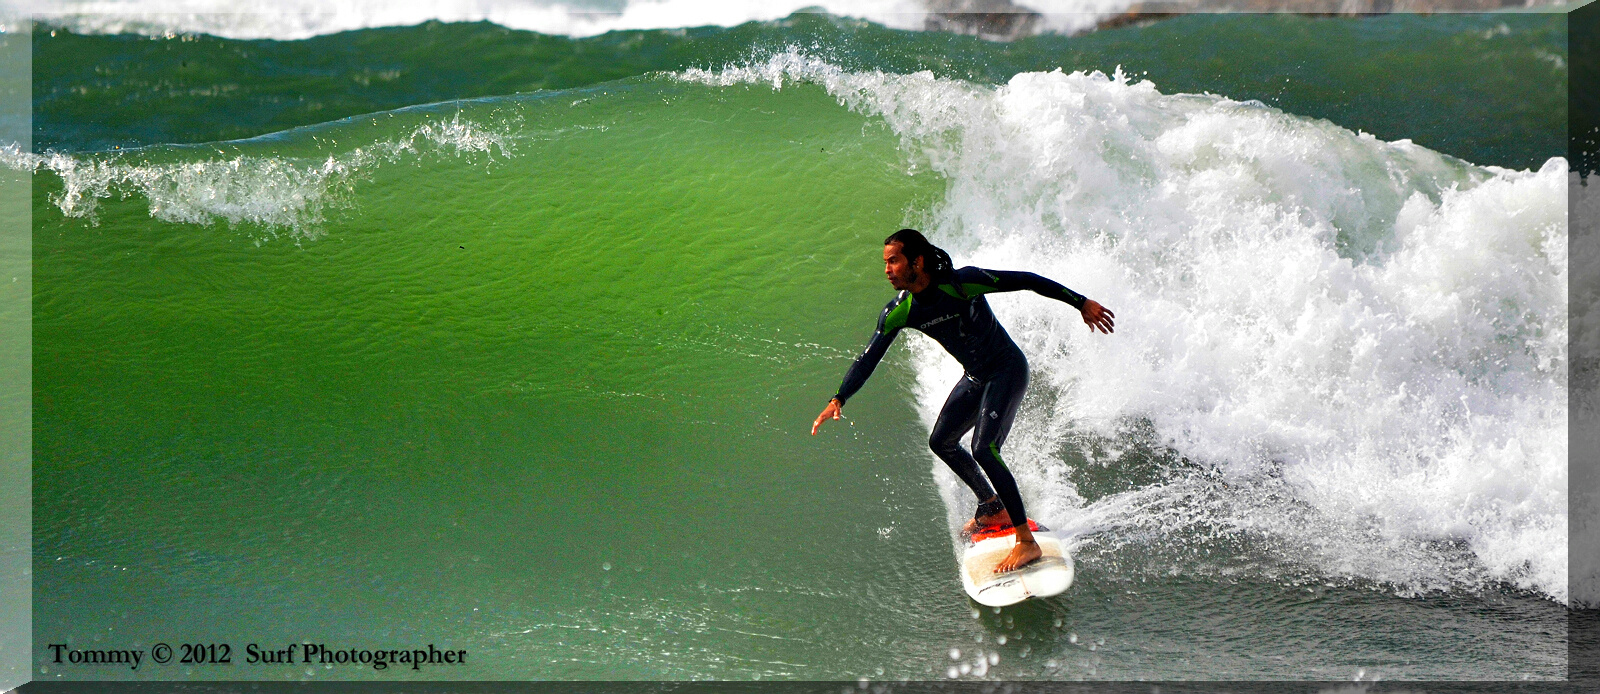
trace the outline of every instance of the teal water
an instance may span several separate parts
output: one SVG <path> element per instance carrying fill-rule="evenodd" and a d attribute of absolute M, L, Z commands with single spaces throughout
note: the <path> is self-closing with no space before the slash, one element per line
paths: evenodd
<path fill-rule="evenodd" d="M 233 40 L 204 36 L 78 35 L 43 24 L 35 28 L 34 141 L 39 149 L 85 150 L 240 138 L 420 103 L 586 86 L 647 72 L 717 67 L 757 59 L 795 45 L 851 70 L 923 71 L 972 81 L 1001 84 L 1020 71 L 1123 71 L 1147 77 L 1170 93 L 1210 93 L 1263 102 L 1304 116 L 1319 117 L 1390 140 L 1403 138 L 1481 164 L 1530 169 L 1566 152 L 1567 15 L 1515 13 L 1383 16 L 1333 19 L 1287 15 L 1195 15 L 1074 37 L 1047 34 L 1002 44 L 952 34 L 897 31 L 857 20 L 801 13 L 778 22 L 678 30 L 628 31 L 577 39 L 513 30 L 486 23 L 421 25 L 352 31 L 299 41 Z"/>
<path fill-rule="evenodd" d="M 1031 73 L 997 80 L 869 67 L 800 49 L 735 69 L 635 76 L 588 86 L 393 109 L 225 143 L 181 143 L 234 119 L 261 130 L 241 98 L 171 128 L 110 130 L 89 116 L 35 114 L 40 131 L 174 141 L 125 151 L 4 155 L 11 168 L 33 172 L 35 677 L 75 679 L 1554 679 L 1566 674 L 1565 349 L 1564 162 L 1503 171 L 1288 109 L 1101 74 Z M 1035 515 L 1075 539 L 1079 583 L 1063 597 L 981 611 L 960 592 L 952 533 L 970 504 L 925 446 L 927 422 L 957 374 L 921 341 L 905 336 L 846 413 L 813 439 L 808 426 L 865 340 L 888 290 L 877 257 L 882 236 L 908 223 L 927 229 L 964 262 L 1044 272 L 1116 308 L 1118 340 L 1089 341 L 1062 307 L 1021 295 L 992 302 L 1034 365 L 1034 384 L 1007 450 Z M 104 648 L 205 641 L 274 648 L 303 641 L 367 648 L 451 647 L 470 651 L 467 665 L 405 672 L 275 665 L 95 667 L 50 664 L 44 643 Z M 1248 18 L 1200 19 L 1165 30 L 1257 32 Z M 1420 43 L 1451 31 L 1410 17 L 1387 27 Z M 185 42 L 56 36 L 88 45 L 184 48 Z M 955 38 L 900 34 L 909 52 Z M 1470 133 L 1481 122 L 1414 107 Z M 896 33 L 851 27 L 888 45 Z M 180 98 L 149 109 L 201 108 Z"/>

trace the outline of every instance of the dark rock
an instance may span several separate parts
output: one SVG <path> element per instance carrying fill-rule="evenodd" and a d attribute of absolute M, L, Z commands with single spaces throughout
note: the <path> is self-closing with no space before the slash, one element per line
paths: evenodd
<path fill-rule="evenodd" d="M 977 36 L 990 41 L 1009 41 L 1036 34 L 1043 28 L 1041 22 L 1042 17 L 1038 12 L 1006 0 L 927 0 L 926 5 L 929 13 L 925 21 L 925 28 L 930 31 L 942 31 Z"/>

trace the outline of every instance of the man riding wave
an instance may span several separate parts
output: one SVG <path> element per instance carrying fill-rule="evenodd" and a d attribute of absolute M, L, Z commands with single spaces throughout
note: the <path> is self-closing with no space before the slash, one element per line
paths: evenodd
<path fill-rule="evenodd" d="M 1001 572 L 1017 569 L 1042 555 L 1026 522 L 1027 516 L 1015 482 L 999 453 L 1029 381 L 1027 362 L 1023 354 L 997 320 L 982 295 L 995 292 L 1029 290 L 1076 307 L 1091 331 L 1114 332 L 1113 312 L 1051 280 L 1029 272 L 987 270 L 971 266 L 955 269 L 949 255 L 914 229 L 901 229 L 886 239 L 883 254 L 887 279 L 899 293 L 881 312 L 874 336 L 847 372 L 837 392 L 813 424 L 813 436 L 827 419 L 838 419 L 844 403 L 861 388 L 899 332 L 905 328 L 917 329 L 935 340 L 961 364 L 965 371 L 944 405 L 930 435 L 929 446 L 978 497 L 977 509 L 965 532 L 986 526 L 1015 524 L 1016 544 L 995 570 Z M 959 445 L 960 437 L 973 430 L 970 453 Z"/>

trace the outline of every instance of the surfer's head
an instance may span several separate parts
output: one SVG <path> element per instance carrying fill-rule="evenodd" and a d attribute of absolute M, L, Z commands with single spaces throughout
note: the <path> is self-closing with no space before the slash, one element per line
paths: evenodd
<path fill-rule="evenodd" d="M 940 281 L 952 272 L 952 262 L 948 253 L 932 245 L 918 230 L 906 228 L 898 231 L 886 238 L 884 252 L 885 272 L 894 289 L 918 291 L 932 282 Z"/>

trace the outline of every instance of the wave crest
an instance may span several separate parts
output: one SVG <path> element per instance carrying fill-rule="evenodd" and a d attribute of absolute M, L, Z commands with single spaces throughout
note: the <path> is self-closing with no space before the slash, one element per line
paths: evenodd
<path fill-rule="evenodd" d="M 1166 542 L 1241 542 L 1315 574 L 1389 583 L 1403 593 L 1501 583 L 1567 602 L 1567 163 L 1553 158 L 1538 172 L 1474 166 L 1405 141 L 1388 142 L 1332 124 L 1214 95 L 1170 95 L 1122 73 L 1025 73 L 994 89 L 914 73 L 849 72 L 793 49 L 758 63 L 677 74 L 677 78 L 714 85 L 806 83 L 820 85 L 847 107 L 878 117 L 903 139 L 913 164 L 929 166 L 949 181 L 944 200 L 922 213 L 925 232 L 967 264 L 1045 273 L 1115 309 L 1119 320 L 1115 336 L 1090 336 L 1070 309 L 1034 296 L 994 296 L 990 302 L 1024 348 L 1039 375 L 1007 449 L 1034 515 L 1106 547 L 1151 547 Z M 931 423 L 960 369 L 942 351 L 924 344 L 915 350 L 920 410 Z M 1099 467 L 1135 469 L 1155 465 L 1160 482 L 1086 495 L 1079 485 Z M 970 511 L 970 494 L 936 461 L 953 524 Z M 1143 447 L 1167 462 L 1109 452 Z"/>
<path fill-rule="evenodd" d="M 22 171 L 50 171 L 62 180 L 62 190 L 49 198 L 66 216 L 96 221 L 99 201 L 114 197 L 123 198 L 137 194 L 148 200 L 150 216 L 163 221 L 202 225 L 220 222 L 255 225 L 273 237 L 284 231 L 297 238 L 318 239 L 331 211 L 348 206 L 352 187 L 378 166 L 408 158 L 448 155 L 463 156 L 510 157 L 514 148 L 509 130 L 490 128 L 458 115 L 449 120 L 424 123 L 404 135 L 316 160 L 270 156 L 241 155 L 225 159 L 155 163 L 135 160 L 149 152 L 104 153 L 75 155 L 51 152 L 36 154 L 21 151 L 15 144 L 0 149 L 0 166 Z"/>

